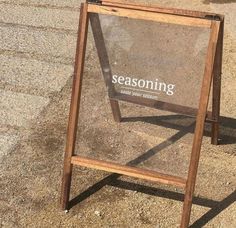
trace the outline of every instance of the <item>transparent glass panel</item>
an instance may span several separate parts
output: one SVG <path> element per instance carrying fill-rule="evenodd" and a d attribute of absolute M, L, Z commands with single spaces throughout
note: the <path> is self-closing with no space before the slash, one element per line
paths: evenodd
<path fill-rule="evenodd" d="M 200 92 L 204 71 L 207 47 L 209 39 L 209 29 L 176 25 L 111 16 L 99 15 L 100 26 L 94 13 L 91 18 L 96 45 L 92 48 L 91 44 L 93 39 L 89 36 L 89 52 L 87 52 L 82 94 L 82 101 L 79 122 L 77 146 L 78 154 L 86 157 L 139 167 L 186 178 L 193 139 L 193 133 L 195 125 L 195 119 L 181 115 L 125 102 L 119 102 L 122 115 L 121 123 L 115 122 L 113 118 L 108 94 L 112 97 L 125 100 L 132 96 L 138 104 L 160 101 L 194 108 L 198 107 Z M 97 56 L 97 50 L 103 68 L 100 67 Z"/>
<path fill-rule="evenodd" d="M 176 25 L 144 20 L 133 19 L 107 15 L 99 15 L 105 46 L 109 61 L 109 66 L 104 67 L 103 71 L 110 71 L 111 74 L 107 84 L 110 88 L 110 97 L 123 98 L 130 96 L 136 97 L 136 100 L 148 99 L 166 102 L 194 108 L 198 108 L 201 85 L 204 72 L 207 48 L 209 40 L 210 29 L 206 28 Z M 102 39 L 98 35 L 97 39 Z"/>

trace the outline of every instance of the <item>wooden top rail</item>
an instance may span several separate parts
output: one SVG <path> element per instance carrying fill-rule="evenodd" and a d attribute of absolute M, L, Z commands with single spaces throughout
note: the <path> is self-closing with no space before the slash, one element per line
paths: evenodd
<path fill-rule="evenodd" d="M 224 15 L 208 12 L 197 11 L 184 9 L 173 8 L 169 8 L 161 7 L 156 5 L 152 5 L 150 6 L 146 4 L 147 5 L 142 5 L 135 3 L 128 3 L 124 1 L 120 0 L 103 0 L 105 1 L 101 1 L 101 4 L 105 6 L 114 6 L 121 7 L 129 9 L 135 9 L 152 12 L 156 12 L 168 14 L 172 14 L 185 16 L 201 18 L 206 18 L 210 19 L 210 17 L 213 19 L 219 18 L 218 19 L 222 20 L 224 19 Z"/>
<path fill-rule="evenodd" d="M 176 24 L 189 26 L 202 27 L 210 28 L 211 26 L 211 20 L 207 19 L 190 17 L 181 15 L 174 15 L 156 12 L 151 12 L 147 13 L 144 11 L 140 10 L 136 10 L 124 8 L 115 7 L 111 6 L 106 6 L 93 4 L 89 4 L 88 7 L 88 12 L 93 13 L 103 14 L 130 18 L 137 19 L 149 20 L 158 22 Z"/>

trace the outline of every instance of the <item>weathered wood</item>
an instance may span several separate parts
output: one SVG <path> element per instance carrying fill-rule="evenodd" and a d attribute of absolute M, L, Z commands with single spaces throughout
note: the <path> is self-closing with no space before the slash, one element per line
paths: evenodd
<path fill-rule="evenodd" d="M 137 19 L 149 20 L 158 22 L 176 24 L 182 25 L 191 26 L 205 27 L 210 28 L 211 24 L 211 20 L 201 18 L 185 17 L 187 16 L 175 15 L 167 14 L 155 12 L 150 12 L 148 13 L 140 10 L 136 10 L 109 6 L 101 6 L 97 5 L 89 4 L 88 9 L 89 12 L 109 15 L 126 17 L 130 18 Z"/>
<path fill-rule="evenodd" d="M 70 192 L 71 180 L 72 171 L 71 158 L 74 153 L 75 144 L 77 127 L 78 121 L 78 117 L 80 101 L 81 93 L 84 63 L 86 47 L 87 37 L 88 22 L 87 9 L 87 4 L 81 4 L 80 17 L 78 37 L 75 61 L 74 75 L 72 91 L 69 119 L 67 134 L 66 145 L 64 160 L 63 176 L 62 180 L 61 199 L 61 206 L 64 210 L 68 209 L 69 196 Z"/>
<path fill-rule="evenodd" d="M 149 170 L 139 168 L 130 166 L 117 164 L 112 162 L 110 162 L 94 159 L 78 156 L 73 156 L 71 161 L 73 165 L 78 165 L 90 168 L 95 169 L 101 170 L 109 172 L 121 174 L 138 178 L 160 183 L 177 186 L 180 187 L 185 188 L 186 180 L 180 177 L 168 175 Z"/>
<path fill-rule="evenodd" d="M 206 63 L 203 81 L 202 86 L 200 99 L 199 104 L 199 108 L 196 123 L 194 138 L 192 149 L 186 187 L 183 209 L 181 224 L 181 228 L 187 228 L 189 224 L 192 204 L 192 200 L 195 187 L 197 172 L 199 162 L 201 146 L 202 142 L 204 127 L 208 104 L 211 85 L 213 68 L 215 55 L 216 51 L 216 43 L 219 31 L 220 22 L 216 21 L 212 21 L 212 25 L 211 32 L 206 59 Z"/>

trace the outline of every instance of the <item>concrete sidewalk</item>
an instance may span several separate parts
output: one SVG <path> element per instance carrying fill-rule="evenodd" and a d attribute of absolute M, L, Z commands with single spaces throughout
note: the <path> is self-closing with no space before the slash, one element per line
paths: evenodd
<path fill-rule="evenodd" d="M 182 202 L 151 195 L 118 189 L 113 187 L 106 187 L 81 203 L 76 206 L 66 216 L 59 208 L 58 202 L 60 190 L 61 173 L 67 125 L 73 69 L 79 13 L 80 0 L 17 0 L 0 0 L 0 149 L 0 203 L 0 227 L 11 227 L 159 227 L 178 227 L 178 223 Z M 208 142 L 203 150 L 202 161 L 196 193 L 205 198 L 220 201 L 226 198 L 226 201 L 212 209 L 197 205 L 193 207 L 192 223 L 203 217 L 196 227 L 236 227 L 236 215 L 235 194 L 231 195 L 236 187 L 235 177 L 236 173 L 236 142 L 212 148 Z M 236 125 L 236 43 L 235 39 L 236 33 L 235 21 L 236 5 L 235 1 L 218 1 L 222 3 L 220 4 L 197 0 L 191 1 L 184 0 L 168 1 L 145 1 L 165 6 L 207 11 L 226 14 L 225 39 L 221 114 L 232 124 Z M 106 174 L 79 168 L 83 173 L 78 187 L 73 187 L 74 194 L 86 189 Z M 96 63 L 97 61 L 93 43 L 91 38 L 88 43 L 87 58 Z M 87 67 L 87 72 L 99 72 L 90 62 Z M 236 138 L 236 127 L 232 126 L 235 130 L 230 133 L 230 126 L 227 133 Z M 94 214 L 96 210 L 101 211 L 101 216 Z M 81 122 L 89 124 L 86 118 Z M 88 84 L 91 78 L 88 74 Z M 212 180 L 215 185 L 208 183 Z"/>

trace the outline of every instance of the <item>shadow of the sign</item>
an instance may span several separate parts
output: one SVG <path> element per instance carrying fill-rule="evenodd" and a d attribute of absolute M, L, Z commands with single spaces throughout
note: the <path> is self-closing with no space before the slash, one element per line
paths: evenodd
<path fill-rule="evenodd" d="M 235 3 L 235 0 L 204 0 L 203 3 L 204 4 L 208 4 L 212 3 L 217 4 L 226 4 Z"/>
<path fill-rule="evenodd" d="M 183 202 L 184 198 L 184 194 L 167 190 L 152 187 L 124 181 L 117 179 L 122 175 L 116 174 L 111 174 L 87 189 L 79 195 L 74 198 L 70 201 L 70 208 L 78 204 L 107 185 L 117 187 L 123 189 L 135 191 L 146 194 L 150 195 L 164 198 Z M 197 220 L 189 227 L 194 228 L 202 227 L 228 207 L 236 201 L 236 190 L 226 197 L 221 201 L 217 201 L 205 198 L 199 197 L 193 197 L 193 204 L 205 207 L 209 207 L 211 209 Z"/>
<path fill-rule="evenodd" d="M 220 139 L 219 144 L 222 145 L 230 144 L 234 144 L 236 143 L 236 119 L 231 118 L 227 117 L 221 117 L 220 130 Z M 234 134 L 235 136 L 233 136 L 233 132 Z"/>
<path fill-rule="evenodd" d="M 191 117 L 187 117 L 180 115 L 169 115 L 165 116 L 156 116 L 134 117 L 127 117 L 122 119 L 122 122 L 133 122 L 140 121 L 165 127 L 175 129 L 180 131 L 153 148 L 147 151 L 138 157 L 128 162 L 126 165 L 137 165 L 142 162 L 148 159 L 160 151 L 171 145 L 188 133 L 194 132 L 195 123 L 195 119 Z M 151 195 L 170 199 L 179 201 L 183 201 L 184 197 L 184 194 L 167 190 L 152 187 L 124 181 L 117 179 L 122 175 L 118 174 L 111 174 L 93 185 L 70 201 L 70 208 L 78 204 L 107 185 L 129 190 L 131 190 Z M 216 216 L 229 206 L 236 201 L 236 191 L 229 195 L 221 201 L 216 201 L 205 198 L 199 197 L 193 197 L 193 204 L 197 205 L 212 208 L 200 218 L 189 227 L 201 227 L 207 223 Z M 231 144 L 236 143 L 236 137 L 233 136 L 232 132 L 236 131 L 236 119 L 225 117 L 221 117 L 221 135 L 220 144 Z M 210 130 L 206 128 L 205 133 L 206 136 L 210 136 Z"/>
<path fill-rule="evenodd" d="M 197 228 L 202 227 L 208 223 L 211 220 L 215 217 L 232 204 L 236 201 L 236 191 L 233 192 L 221 201 L 219 202 L 214 206 L 207 212 L 201 217 L 193 223 L 190 227 L 193 228 Z"/>
<path fill-rule="evenodd" d="M 197 228 L 202 227 L 208 223 L 211 220 L 236 201 L 236 190 L 229 195 L 221 201 L 216 201 L 204 198 L 198 197 L 194 197 L 193 200 L 193 204 L 197 205 L 211 208 L 210 210 L 197 220 L 189 227 L 193 228 Z M 140 184 L 132 183 L 116 179 L 114 182 L 109 184 L 109 185 L 127 190 L 130 190 L 155 196 L 169 199 L 179 201 L 183 201 L 184 199 L 184 194 L 167 190 L 159 189 L 153 187 L 141 185 Z"/>
<path fill-rule="evenodd" d="M 137 165 L 147 160 L 159 152 L 172 145 L 180 139 L 189 132 L 193 132 L 195 124 L 195 122 L 191 122 L 191 123 L 187 125 L 187 127 L 182 128 L 180 131 L 175 134 L 159 144 L 145 152 L 136 158 L 128 162 L 126 165 L 133 166 Z M 165 127 L 168 127 L 169 123 L 167 123 L 166 122 Z M 158 123 L 159 125 L 159 122 Z"/>

